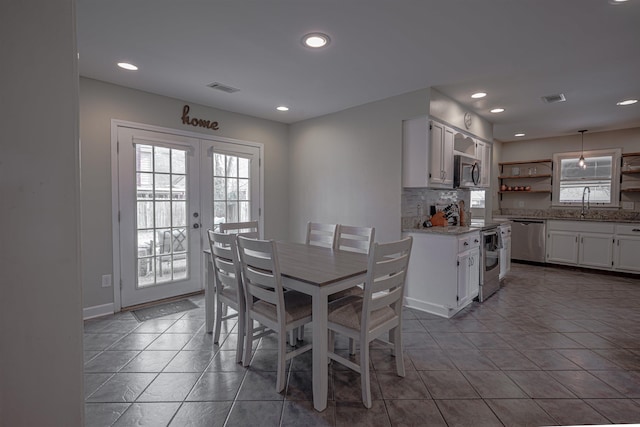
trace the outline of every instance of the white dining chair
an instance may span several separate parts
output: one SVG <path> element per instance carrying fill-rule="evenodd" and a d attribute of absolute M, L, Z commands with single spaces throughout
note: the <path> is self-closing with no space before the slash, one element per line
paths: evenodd
<path fill-rule="evenodd" d="M 307 225 L 306 244 L 309 245 L 331 248 L 335 247 L 335 243 L 337 228 L 337 224 L 329 224 L 310 222 Z"/>
<path fill-rule="evenodd" d="M 336 237 L 334 247 L 336 249 L 368 254 L 369 254 L 373 245 L 375 236 L 375 228 L 369 227 L 353 226 L 338 224 L 336 233 Z"/>
<path fill-rule="evenodd" d="M 374 244 L 375 232 L 375 228 L 371 227 L 353 226 L 338 224 L 336 232 L 336 236 L 334 246 L 335 249 L 361 253 L 369 255 Z M 362 285 L 358 285 L 340 292 L 328 296 L 329 302 L 351 295 L 363 296 L 363 289 Z M 355 341 L 349 338 L 349 352 L 353 355 L 356 351 Z"/>
<path fill-rule="evenodd" d="M 362 399 L 364 406 L 368 408 L 372 407 L 370 384 L 369 359 L 369 346 L 372 341 L 386 335 L 390 341 L 385 343 L 393 348 L 392 353 L 395 357 L 397 376 L 405 377 L 405 371 L 402 348 L 402 305 L 406 274 L 412 246 L 412 236 L 402 240 L 381 244 L 375 243 L 369 259 L 363 297 L 349 296 L 330 303 L 328 309 L 329 349 L 328 354 L 330 358 L 359 373 L 361 377 Z M 335 332 L 360 341 L 360 354 L 357 363 L 335 353 L 334 346 Z"/>
<path fill-rule="evenodd" d="M 278 354 L 276 391 L 281 392 L 285 385 L 285 371 L 286 361 L 311 349 L 311 343 L 300 347 L 288 352 L 286 344 L 287 332 L 291 332 L 312 321 L 312 304 L 311 297 L 295 291 L 284 292 L 279 265 L 276 245 L 273 240 L 264 240 L 250 239 L 243 236 L 238 236 L 238 246 L 244 281 L 244 286 L 246 298 L 246 325 L 252 325 L 256 321 L 274 331 L 278 337 Z M 248 330 L 249 326 L 244 326 L 248 329 L 245 335 L 244 366 L 249 366 L 252 346 L 253 336 Z"/>
<path fill-rule="evenodd" d="M 222 223 L 218 224 L 220 232 L 228 234 L 237 234 L 242 235 L 246 237 L 253 238 L 259 238 L 259 234 L 258 221 L 247 221 L 245 222 L 238 222 Z"/>
<path fill-rule="evenodd" d="M 216 232 L 208 230 L 209 243 L 213 265 L 215 298 L 216 302 L 213 339 L 214 343 L 219 343 L 222 321 L 238 316 L 238 342 L 236 350 L 236 363 L 240 363 L 243 358 L 243 338 L 245 331 L 245 320 L 246 316 L 245 299 L 241 276 L 241 267 L 238 257 L 236 235 Z M 231 307 L 236 313 L 226 315 L 226 307 Z"/>
<path fill-rule="evenodd" d="M 222 233 L 229 234 L 242 235 L 249 238 L 254 238 L 256 239 L 260 237 L 259 232 L 259 221 L 245 221 L 243 222 L 230 222 L 222 223 L 218 224 L 218 230 Z M 227 310 L 226 304 L 223 308 L 223 316 L 226 316 Z"/>

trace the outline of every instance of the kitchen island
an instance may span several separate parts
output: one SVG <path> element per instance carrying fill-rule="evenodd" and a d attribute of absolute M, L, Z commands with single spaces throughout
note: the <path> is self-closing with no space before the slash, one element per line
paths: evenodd
<path fill-rule="evenodd" d="M 480 227 L 468 227 L 455 226 L 451 227 L 435 227 L 420 229 L 403 229 L 403 237 L 412 236 L 414 240 L 407 276 L 405 299 L 406 306 L 448 318 L 453 316 L 469 304 L 479 294 L 480 264 Z"/>

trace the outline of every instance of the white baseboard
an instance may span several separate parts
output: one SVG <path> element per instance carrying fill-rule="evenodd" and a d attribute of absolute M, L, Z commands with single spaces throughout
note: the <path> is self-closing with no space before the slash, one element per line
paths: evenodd
<path fill-rule="evenodd" d="M 83 319 L 86 320 L 107 315 L 114 314 L 114 303 L 107 303 L 109 304 L 104 304 L 96 306 L 89 307 L 83 308 Z"/>
<path fill-rule="evenodd" d="M 429 302 L 419 300 L 404 296 L 404 306 L 426 312 L 432 314 L 447 318 L 451 318 L 458 312 L 464 308 L 464 306 L 453 308 L 431 303 Z"/>

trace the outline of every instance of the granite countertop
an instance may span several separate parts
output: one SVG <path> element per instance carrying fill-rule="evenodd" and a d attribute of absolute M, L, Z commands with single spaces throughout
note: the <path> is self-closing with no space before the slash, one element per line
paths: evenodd
<path fill-rule="evenodd" d="M 480 226 L 471 225 L 473 226 L 437 226 L 425 228 L 406 228 L 401 231 L 406 232 L 429 234 L 459 235 L 460 235 L 476 231 L 479 231 L 484 227 Z"/>
<path fill-rule="evenodd" d="M 587 211 L 584 219 L 580 218 L 580 210 L 556 208 L 535 210 L 513 209 L 508 209 L 493 213 L 494 218 L 499 217 L 511 219 L 540 220 L 586 221 L 626 223 L 640 223 L 640 212 L 635 211 L 631 211 L 604 209 L 592 208 Z"/>
<path fill-rule="evenodd" d="M 480 231 L 498 227 L 503 222 L 510 222 L 510 219 L 505 219 L 495 218 L 491 222 L 487 222 L 481 219 L 473 219 L 470 226 L 435 226 L 426 228 L 424 227 L 415 228 L 405 227 L 401 230 L 404 232 L 412 232 L 428 234 L 436 234 L 459 235 L 475 231 Z"/>
<path fill-rule="evenodd" d="M 501 217 L 508 220 L 554 220 L 569 221 L 592 222 L 600 222 L 623 223 L 640 223 L 640 220 L 635 219 L 617 218 L 588 217 L 588 215 L 583 219 L 576 217 L 556 216 L 552 215 L 544 216 L 511 215 L 510 215 Z"/>
<path fill-rule="evenodd" d="M 455 235 L 459 235 L 467 233 L 478 230 L 479 229 L 466 226 L 435 226 L 437 227 L 421 228 L 408 228 L 401 230 L 404 232 L 418 233 L 425 234 L 434 234 Z"/>

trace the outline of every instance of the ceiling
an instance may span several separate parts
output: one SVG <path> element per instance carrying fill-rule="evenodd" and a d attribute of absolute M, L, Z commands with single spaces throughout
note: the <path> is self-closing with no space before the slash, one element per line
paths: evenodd
<path fill-rule="evenodd" d="M 229 111 L 290 124 L 407 92 L 434 87 L 494 123 L 494 138 L 503 141 L 515 141 L 514 133 L 525 132 L 525 139 L 576 134 L 580 128 L 591 132 L 640 126 L 640 102 L 627 107 L 616 106 L 616 102 L 630 98 L 640 99 L 640 0 L 613 5 L 607 0 L 248 0 L 242 1 L 148 0 L 76 0 L 80 75 L 95 79 Z M 329 46 L 315 51 L 301 45 L 303 34 L 320 31 L 331 37 Z M 543 104 L 542 95 L 565 94 L 565 103 Z M 215 81 L 238 89 L 236 93 L 225 93 L 207 87 Z M 122 60 L 139 66 L 136 72 L 122 70 L 115 65 Z M 476 91 L 488 92 L 488 96 L 476 101 L 469 97 Z M 504 113 L 494 114 L 488 111 L 496 106 L 506 108 Z M 290 106 L 288 113 L 275 110 L 278 105 Z"/>

